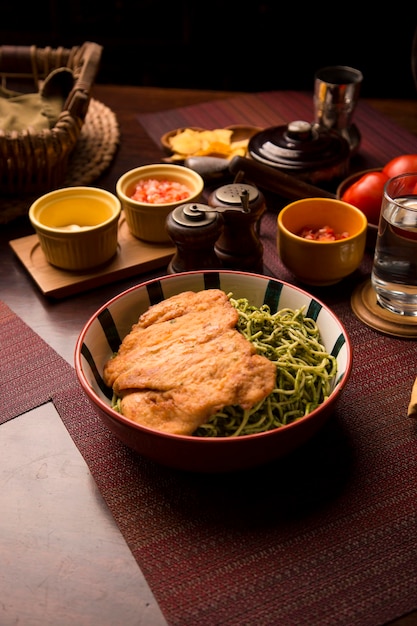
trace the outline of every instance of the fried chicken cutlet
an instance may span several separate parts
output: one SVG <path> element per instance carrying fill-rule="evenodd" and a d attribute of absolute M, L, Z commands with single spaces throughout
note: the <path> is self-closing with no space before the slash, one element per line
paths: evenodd
<path fill-rule="evenodd" d="M 197 292 L 183 292 L 150 307 L 133 326 L 131 331 L 124 339 L 117 354 L 106 363 L 104 370 L 104 381 L 121 399 L 121 412 L 127 418 L 154 429 L 176 434 L 190 435 L 213 415 L 226 406 L 238 405 L 245 409 L 250 408 L 270 394 L 274 388 L 276 377 L 276 366 L 267 358 L 257 354 L 254 346 L 236 328 L 238 313 L 222 290 L 210 289 Z"/>

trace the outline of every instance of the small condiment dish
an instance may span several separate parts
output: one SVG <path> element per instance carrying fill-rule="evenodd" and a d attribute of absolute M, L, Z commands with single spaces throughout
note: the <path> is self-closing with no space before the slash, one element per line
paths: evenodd
<path fill-rule="evenodd" d="M 300 282 L 314 286 L 326 286 L 335 284 L 355 271 L 361 264 L 365 249 L 367 229 L 367 219 L 362 211 L 350 204 L 337 199 L 327 198 L 307 198 L 291 202 L 281 210 L 277 219 L 277 250 L 282 261 Z M 306 239 L 300 234 L 305 227 L 315 230 L 329 226 L 337 236 L 347 232 L 347 237 L 333 240 L 322 240 Z"/>
<path fill-rule="evenodd" d="M 167 243 L 171 242 L 166 226 L 166 220 L 171 211 L 183 204 L 191 202 L 198 202 L 204 190 L 204 181 L 200 174 L 182 165 L 161 163 L 141 166 L 128 171 L 119 178 L 116 184 L 116 193 L 121 203 L 129 230 L 133 236 L 144 241 L 154 243 Z M 136 200 L 132 198 L 139 183 L 151 180 L 162 182 L 166 181 L 178 183 L 189 188 L 189 194 L 187 198 L 166 202 L 147 202 Z"/>
<path fill-rule="evenodd" d="M 29 209 L 29 219 L 38 236 L 41 248 L 48 262 L 60 269 L 75 271 L 85 271 L 99 266 L 109 261 L 117 253 L 118 237 L 118 224 L 121 212 L 121 203 L 115 195 L 103 189 L 91 187 L 69 187 L 52 191 L 42 196 L 32 203 Z"/>

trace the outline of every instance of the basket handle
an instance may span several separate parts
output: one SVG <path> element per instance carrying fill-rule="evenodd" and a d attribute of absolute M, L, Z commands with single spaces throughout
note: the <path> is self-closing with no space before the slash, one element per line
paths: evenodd
<path fill-rule="evenodd" d="M 35 90 L 38 87 L 39 75 L 38 69 L 33 62 L 33 58 L 31 52 L 31 46 L 26 46 L 2 45 L 0 48 L 0 77 L 4 86 L 6 83 L 6 79 L 16 77 L 32 78 Z"/>
<path fill-rule="evenodd" d="M 97 75 L 101 58 L 103 47 L 95 42 L 86 42 L 81 46 L 70 49 L 61 48 L 58 63 L 56 58 L 53 63 L 47 54 L 53 51 L 49 48 L 39 49 L 35 46 L 10 46 L 6 45 L 0 46 L 0 79 L 4 80 L 6 76 L 11 77 L 28 77 L 33 79 L 36 87 L 38 89 L 39 78 L 50 71 L 50 67 L 55 68 L 63 65 L 74 67 L 75 83 L 65 102 L 61 115 L 65 116 L 69 114 L 73 117 L 84 121 L 89 106 L 91 88 Z"/>
<path fill-rule="evenodd" d="M 87 112 L 91 95 L 90 92 L 98 71 L 102 52 L 102 46 L 92 42 L 86 42 L 79 50 L 77 54 L 81 55 L 82 65 L 80 73 L 76 80 L 75 85 L 68 96 L 64 106 L 64 111 L 68 112 L 74 117 L 84 120 Z"/>

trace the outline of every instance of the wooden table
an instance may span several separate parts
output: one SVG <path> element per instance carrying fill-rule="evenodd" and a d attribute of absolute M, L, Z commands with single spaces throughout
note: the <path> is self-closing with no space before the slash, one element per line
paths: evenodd
<path fill-rule="evenodd" d="M 98 624 L 102 626 L 120 624 L 127 626 L 142 624 L 154 626 L 166 623 L 132 555 L 99 493 L 85 463 L 62 424 L 53 407 L 46 405 L 10 421 L 1 427 L 1 439 L 0 542 L 2 553 L 0 564 L 1 593 L 0 622 L 3 626 L 15 624 L 53 626 Z M 134 277 L 55 302 L 44 297 L 8 245 L 8 241 L 33 233 L 26 216 L 0 227 L 0 298 L 64 358 L 72 365 L 75 342 L 84 323 L 103 302 L 137 282 L 138 278 Z M 160 160 L 163 153 L 137 122 L 137 114 L 184 106 L 239 95 L 235 93 L 96 85 L 93 96 L 114 110 L 120 125 L 121 144 L 114 162 L 95 184 L 114 192 L 117 177 L 134 166 Z M 417 135 L 417 101 L 385 100 L 368 100 L 374 107 Z M 417 614 L 395 621 L 403 626 L 417 623 Z M 11 390 L 10 403 L 15 391 Z"/>

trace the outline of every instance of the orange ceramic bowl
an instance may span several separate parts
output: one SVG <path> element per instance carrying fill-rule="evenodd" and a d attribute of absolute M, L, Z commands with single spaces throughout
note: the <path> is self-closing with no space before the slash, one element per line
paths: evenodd
<path fill-rule="evenodd" d="M 342 323 L 327 306 L 301 289 L 273 278 L 244 272 L 207 270 L 174 274 L 140 284 L 121 293 L 102 306 L 86 323 L 79 336 L 75 351 L 75 369 L 81 386 L 100 419 L 116 437 L 139 454 L 163 465 L 183 470 L 210 473 L 240 470 L 260 465 L 288 454 L 304 443 L 323 426 L 333 413 L 337 402 L 349 378 L 352 365 L 352 351 L 350 339 Z M 201 437 L 177 435 L 155 430 L 128 419 L 111 408 L 112 391 L 105 386 L 102 376 L 104 365 L 118 347 L 114 339 L 122 340 L 142 313 L 151 305 L 184 291 L 197 291 L 217 287 L 227 293 L 232 292 L 235 298 L 245 297 L 257 307 L 267 303 L 273 312 L 287 307 L 294 309 L 304 307 L 310 316 L 316 319 L 324 347 L 337 358 L 337 372 L 330 395 L 323 403 L 307 415 L 285 426 L 265 432 L 237 437 Z"/>
<path fill-rule="evenodd" d="M 337 283 L 357 269 L 360 265 L 364 255 L 367 229 L 367 219 L 363 212 L 352 205 L 337 199 L 327 198 L 306 198 L 293 202 L 282 209 L 278 215 L 277 222 L 277 245 L 278 253 L 283 263 L 295 276 L 298 280 L 307 285 L 318 286 L 327 286 Z M 328 225 L 336 233 L 348 232 L 347 238 L 330 241 L 307 240 L 299 235 L 303 228 L 308 227 L 315 230 Z"/>

